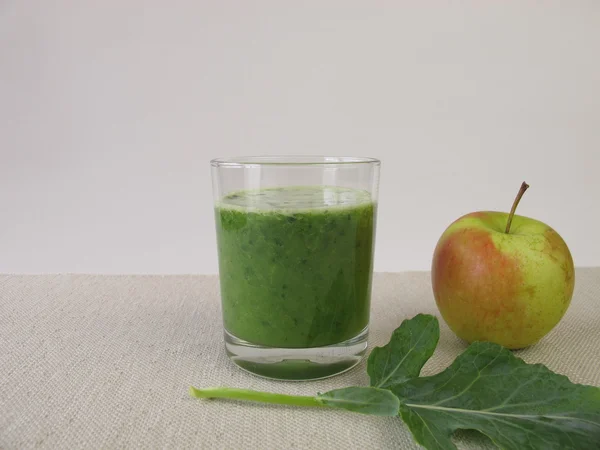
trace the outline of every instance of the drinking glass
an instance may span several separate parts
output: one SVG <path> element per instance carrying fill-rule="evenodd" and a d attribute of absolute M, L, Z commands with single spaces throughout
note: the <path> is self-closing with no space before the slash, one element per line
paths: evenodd
<path fill-rule="evenodd" d="M 232 361 L 240 367 L 255 374 L 275 379 L 302 380 L 322 378 L 348 370 L 360 361 L 367 347 L 380 163 L 378 159 L 353 157 L 256 156 L 235 158 L 221 158 L 211 161 L 225 348 Z"/>

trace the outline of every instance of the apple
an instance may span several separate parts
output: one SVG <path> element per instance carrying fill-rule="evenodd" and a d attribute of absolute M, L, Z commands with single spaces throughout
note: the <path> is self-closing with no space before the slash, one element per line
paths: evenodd
<path fill-rule="evenodd" d="M 436 246 L 432 264 L 432 285 L 436 303 L 443 318 L 456 335 L 469 342 L 478 341 L 494 342 L 510 349 L 524 348 L 537 342 L 555 327 L 567 310 L 571 301 L 575 283 L 573 259 L 565 242 L 555 230 L 540 221 L 514 214 L 517 206 L 528 185 L 523 183 L 510 212 L 483 211 L 467 214 L 452 223 L 445 231 Z"/>

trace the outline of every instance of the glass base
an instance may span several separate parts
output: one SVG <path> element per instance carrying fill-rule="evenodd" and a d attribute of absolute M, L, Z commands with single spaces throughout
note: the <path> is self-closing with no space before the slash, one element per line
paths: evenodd
<path fill-rule="evenodd" d="M 227 353 L 232 361 L 241 368 L 253 374 L 272 379 L 283 380 L 312 380 L 325 378 L 342 373 L 350 369 L 360 362 L 367 349 L 368 326 L 356 336 L 346 341 L 324 347 L 306 348 L 278 348 L 256 345 L 238 338 L 225 331 L 225 345 Z"/>

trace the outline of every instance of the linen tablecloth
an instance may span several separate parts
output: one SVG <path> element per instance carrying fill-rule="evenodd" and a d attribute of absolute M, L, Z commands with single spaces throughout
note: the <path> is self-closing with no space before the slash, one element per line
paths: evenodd
<path fill-rule="evenodd" d="M 418 449 L 400 418 L 382 418 L 326 409 L 276 406 L 230 401 L 198 400 L 188 396 L 188 386 L 206 387 L 222 385 L 309 396 L 339 387 L 368 384 L 364 361 L 350 372 L 324 380 L 308 382 L 280 382 L 262 379 L 237 369 L 224 353 L 217 276 L 195 276 L 0 275 L 0 449 L 44 448 L 49 449 L 104 448 L 327 449 Z M 527 361 L 541 363 L 579 383 L 600 386 L 600 269 L 577 269 L 573 302 L 560 324 L 537 345 L 515 353 Z M 400 322 L 420 312 L 435 314 L 440 318 L 441 336 L 437 350 L 422 372 L 425 376 L 445 369 L 466 346 L 446 327 L 434 304 L 429 272 L 379 273 L 374 276 L 370 340 L 370 347 L 384 345 Z M 487 439 L 474 433 L 459 433 L 455 439 L 460 448 L 493 448 Z"/>

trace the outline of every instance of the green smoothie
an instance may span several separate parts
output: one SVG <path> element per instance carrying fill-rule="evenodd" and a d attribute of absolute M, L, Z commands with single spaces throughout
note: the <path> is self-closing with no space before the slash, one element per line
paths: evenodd
<path fill-rule="evenodd" d="M 256 344 L 272 347 L 293 348 L 319 347 L 342 342 L 358 335 L 368 324 L 369 319 L 374 237 L 375 206 L 369 192 L 339 187 L 316 186 L 312 187 L 288 187 L 238 191 L 226 196 L 215 206 L 224 328 L 237 338 Z"/>

